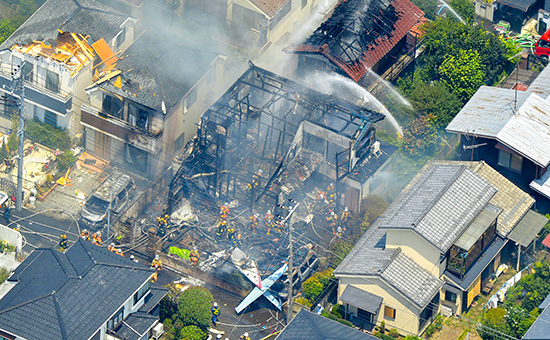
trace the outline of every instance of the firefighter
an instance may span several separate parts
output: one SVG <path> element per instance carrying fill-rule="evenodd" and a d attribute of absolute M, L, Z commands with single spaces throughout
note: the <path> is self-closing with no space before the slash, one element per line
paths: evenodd
<path fill-rule="evenodd" d="M 271 212 L 271 210 L 268 210 L 265 217 L 265 225 L 267 229 L 267 235 L 270 235 L 271 229 L 273 226 L 273 216 Z"/>
<path fill-rule="evenodd" d="M 228 215 L 229 215 L 229 203 L 224 203 L 220 208 L 220 220 L 226 220 Z"/>
<path fill-rule="evenodd" d="M 61 251 L 65 251 L 68 247 L 68 242 L 67 235 L 64 234 L 60 236 L 59 242 L 59 246 Z"/>
<path fill-rule="evenodd" d="M 152 281 L 155 282 L 157 281 L 158 277 L 158 273 L 163 267 L 162 262 L 159 257 L 159 255 L 155 255 L 155 257 L 151 263 L 151 269 L 154 269 L 155 271 L 154 275 L 153 273 Z"/>
<path fill-rule="evenodd" d="M 244 334 L 240 336 L 240 339 L 245 340 L 251 340 L 251 339 L 246 331 Z"/>
<path fill-rule="evenodd" d="M 101 233 L 102 232 L 98 231 L 93 234 L 92 235 L 92 244 L 94 244 L 98 246 L 102 246 Z"/>
<path fill-rule="evenodd" d="M 116 244 L 113 243 L 109 244 L 107 248 L 109 250 L 107 251 L 115 252 L 115 245 Z"/>
<path fill-rule="evenodd" d="M 200 255 L 197 249 L 197 247 L 192 247 L 194 248 L 190 251 L 189 256 L 190 260 L 193 265 L 193 266 L 197 266 L 198 262 L 200 258 Z"/>
<path fill-rule="evenodd" d="M 227 227 L 227 221 L 225 220 L 220 220 L 218 223 L 218 228 L 217 233 L 216 233 L 218 237 L 221 237 L 224 232 L 226 231 Z"/>
<path fill-rule="evenodd" d="M 338 226 L 336 231 L 335 234 L 337 238 L 341 238 L 342 236 L 342 227 Z"/>
<path fill-rule="evenodd" d="M 233 241 L 231 242 L 236 243 L 235 238 L 235 234 L 236 232 L 234 228 L 233 227 L 229 227 L 227 230 L 227 236 L 228 240 Z"/>
<path fill-rule="evenodd" d="M 326 197 L 329 202 L 330 203 L 334 203 L 336 200 L 336 195 L 335 188 L 333 183 L 330 183 L 327 188 L 327 197 Z"/>
<path fill-rule="evenodd" d="M 86 241 L 90 240 L 90 234 L 88 230 L 87 229 L 83 229 L 80 236 L 83 240 L 88 240 Z"/>
<path fill-rule="evenodd" d="M 333 233 L 335 233 L 335 228 L 337 223 L 337 219 L 338 219 L 336 214 L 332 211 L 331 211 L 329 215 L 326 218 L 326 220 L 328 224 L 328 226 L 332 228 Z"/>
<path fill-rule="evenodd" d="M 218 306 L 217 302 L 214 302 L 213 308 L 211 309 L 212 317 L 212 322 L 214 326 L 216 326 L 218 321 L 219 313 L 220 315 L 220 310 Z"/>
<path fill-rule="evenodd" d="M 235 242 L 238 248 L 239 246 L 239 249 L 242 245 L 242 237 L 241 233 L 237 233 L 236 238 L 236 242 Z"/>
<path fill-rule="evenodd" d="M 340 223 L 344 231 L 347 229 L 347 225 L 350 214 L 350 213 L 347 206 L 345 208 L 341 215 L 340 219 Z"/>
<path fill-rule="evenodd" d="M 317 198 L 319 202 L 320 203 L 322 204 L 327 201 L 327 196 L 325 192 L 320 190 L 318 190 L 317 193 Z"/>
<path fill-rule="evenodd" d="M 250 216 L 250 229 L 254 234 L 256 231 L 256 229 L 258 225 L 258 223 L 259 213 L 258 215 L 257 213 Z"/>

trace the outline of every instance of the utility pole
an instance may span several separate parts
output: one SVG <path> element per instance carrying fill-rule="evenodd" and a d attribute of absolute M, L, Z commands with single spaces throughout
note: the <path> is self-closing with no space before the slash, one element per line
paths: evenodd
<path fill-rule="evenodd" d="M 293 224 L 289 222 L 289 251 L 288 272 L 287 276 L 289 281 L 287 291 L 288 298 L 287 303 L 287 326 L 292 319 L 293 307 L 293 281 L 294 283 L 293 276 Z M 296 204 L 292 207 L 290 207 L 290 210 L 284 221 L 285 225 L 299 205 L 300 204 L 292 200 L 288 200 Z"/>
<path fill-rule="evenodd" d="M 19 115 L 19 129 L 17 134 L 19 139 L 18 152 L 18 163 L 17 180 L 16 203 L 16 211 L 22 211 L 22 203 L 23 197 L 22 193 L 23 179 L 23 171 L 24 161 L 23 157 L 24 145 L 24 121 L 23 117 L 24 103 L 24 79 L 23 70 L 26 62 L 24 60 L 21 66 L 12 73 L 14 85 L 13 84 L 12 94 L 16 89 L 20 90 L 19 96 L 20 100 Z"/>
<path fill-rule="evenodd" d="M 112 192 L 110 192 L 109 197 L 109 204 L 107 212 L 107 228 L 106 243 L 107 248 L 109 245 L 110 227 L 110 220 L 112 204 Z"/>

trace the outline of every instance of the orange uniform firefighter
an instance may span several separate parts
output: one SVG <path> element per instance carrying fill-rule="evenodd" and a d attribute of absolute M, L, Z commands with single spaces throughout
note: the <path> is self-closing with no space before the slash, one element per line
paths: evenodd
<path fill-rule="evenodd" d="M 332 203 L 336 201 L 336 195 L 335 188 L 333 183 L 330 183 L 327 188 L 327 201 L 328 199 L 329 203 Z"/>
<path fill-rule="evenodd" d="M 197 247 L 192 247 L 194 248 L 190 251 L 189 256 L 190 260 L 193 265 L 193 266 L 197 266 L 198 262 L 200 258 L 200 255 L 197 249 Z"/>
<path fill-rule="evenodd" d="M 102 245 L 101 234 L 101 233 L 102 232 L 98 231 L 93 234 L 92 235 L 92 244 L 94 244 L 100 246 Z"/>
<path fill-rule="evenodd" d="M 218 236 L 220 236 L 226 231 L 227 227 L 227 221 L 225 220 L 220 220 L 218 223 L 217 237 Z"/>
<path fill-rule="evenodd" d="M 271 210 L 268 210 L 265 217 L 265 225 L 267 229 L 267 235 L 270 235 L 271 229 L 273 226 L 273 216 L 271 212 Z"/>
<path fill-rule="evenodd" d="M 256 229 L 258 225 L 258 219 L 259 215 L 257 214 L 255 214 L 250 216 L 250 229 L 254 234 L 256 231 Z"/>
<path fill-rule="evenodd" d="M 87 229 L 83 229 L 81 233 L 80 237 L 85 240 L 90 240 L 90 234 L 88 230 Z"/>
<path fill-rule="evenodd" d="M 333 233 L 335 233 L 336 230 L 335 230 L 337 223 L 338 217 L 332 210 L 329 215 L 326 218 L 326 220 L 328 224 L 328 226 L 332 228 Z"/>

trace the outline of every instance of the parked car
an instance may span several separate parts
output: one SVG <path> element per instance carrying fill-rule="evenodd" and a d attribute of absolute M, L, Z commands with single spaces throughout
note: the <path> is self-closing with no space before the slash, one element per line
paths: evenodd
<path fill-rule="evenodd" d="M 85 226 L 91 229 L 101 229 L 107 222 L 107 213 L 110 208 L 113 218 L 117 214 L 121 213 L 127 206 L 130 201 L 135 189 L 135 185 L 133 179 L 129 176 L 119 171 L 116 171 L 108 177 L 87 200 L 81 212 L 81 220 Z"/>

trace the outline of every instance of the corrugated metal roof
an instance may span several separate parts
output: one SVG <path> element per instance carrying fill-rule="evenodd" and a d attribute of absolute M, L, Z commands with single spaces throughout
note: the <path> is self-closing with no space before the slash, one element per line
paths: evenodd
<path fill-rule="evenodd" d="M 544 98 L 550 97 L 550 64 L 543 69 L 543 70 L 531 84 L 526 91 L 528 92 L 537 94 Z"/>
<path fill-rule="evenodd" d="M 550 171 L 546 171 L 542 177 L 538 179 L 534 180 L 529 184 L 530 188 L 531 188 L 536 191 L 548 198 L 550 198 Z"/>
<path fill-rule="evenodd" d="M 541 167 L 547 167 L 550 163 L 550 101 L 546 100 L 535 94 L 531 94 L 528 98 L 497 135 L 497 139 L 502 143 L 528 158 Z"/>
<path fill-rule="evenodd" d="M 477 216 L 477 217 L 468 228 L 462 235 L 455 243 L 455 245 L 467 251 L 479 240 L 481 236 L 491 225 L 502 211 L 503 210 L 490 204 Z"/>
<path fill-rule="evenodd" d="M 460 111 L 446 128 L 447 132 L 452 132 L 491 138 L 495 138 L 509 120 L 513 114 L 514 102 L 514 90 L 495 87 L 481 86 Z M 520 107 L 526 100 L 531 93 L 518 91 L 517 96 L 517 107 Z"/>
<path fill-rule="evenodd" d="M 340 297 L 340 300 L 344 302 L 360 308 L 368 312 L 372 313 L 376 315 L 383 301 L 383 298 L 359 288 L 355 287 L 351 285 L 347 285 L 344 291 Z"/>
<path fill-rule="evenodd" d="M 511 232 L 508 236 L 508 238 L 515 242 L 520 244 L 524 247 L 529 246 L 536 236 L 548 221 L 548 218 L 530 209 L 527 213 Z"/>

